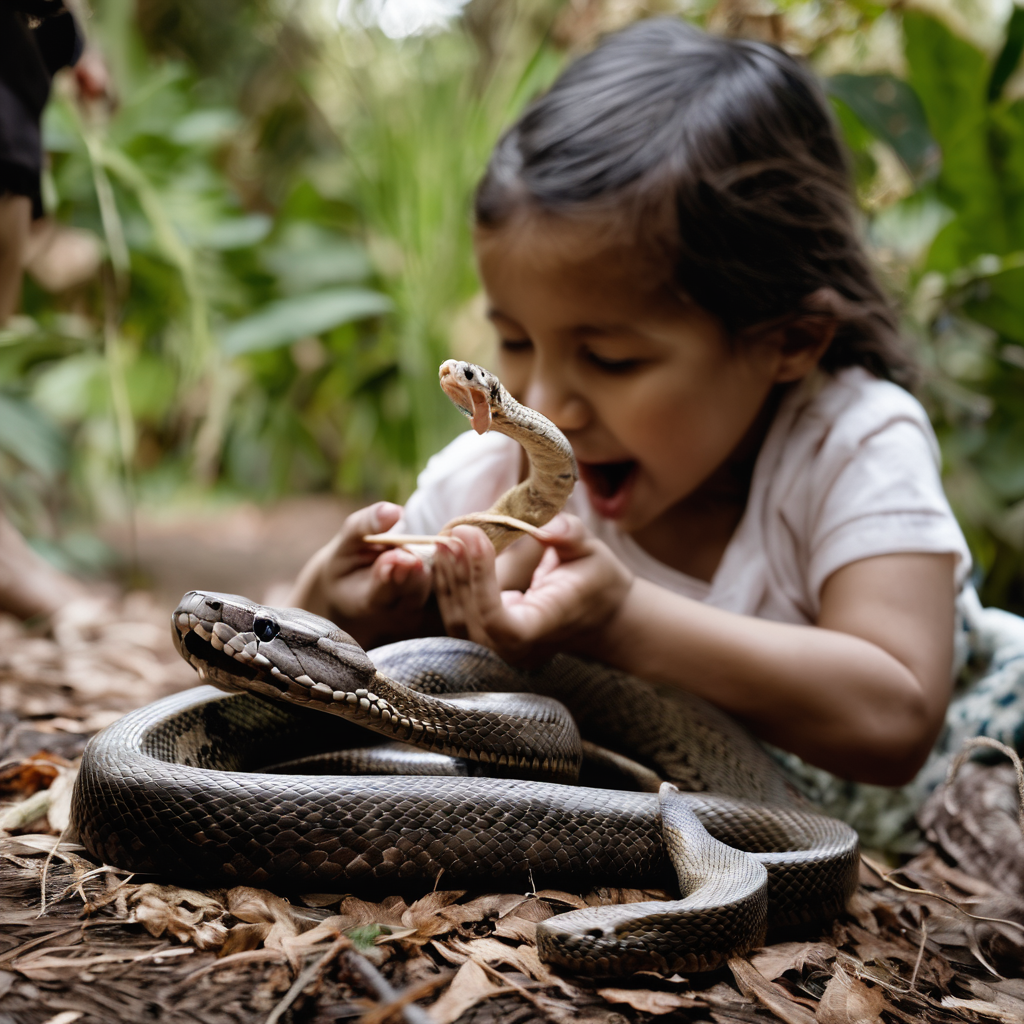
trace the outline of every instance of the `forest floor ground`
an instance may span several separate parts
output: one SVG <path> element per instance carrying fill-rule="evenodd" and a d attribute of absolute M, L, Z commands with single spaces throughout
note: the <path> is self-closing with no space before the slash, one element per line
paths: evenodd
<path fill-rule="evenodd" d="M 170 642 L 169 613 L 184 590 L 199 587 L 246 594 L 270 604 L 312 551 L 330 538 L 348 509 L 333 500 L 313 498 L 262 510 L 251 507 L 145 519 L 137 526 L 137 571 L 149 588 L 124 594 L 107 591 L 67 607 L 50 623 L 31 625 L 0 616 L 0 817 L 0 1024 L 56 1024 L 159 1021 L 211 1024 L 357 1021 L 361 1024 L 482 1024 L 486 1021 L 609 1024 L 688 1021 L 847 1024 L 1024 1021 L 1024 846 L 1017 819 L 1017 780 L 1009 765 L 967 764 L 932 821 L 931 841 L 902 864 L 868 852 L 862 862 L 860 886 L 843 916 L 821 930 L 764 947 L 710 974 L 668 978 L 649 973 L 611 982 L 588 982 L 552 971 L 536 954 L 536 923 L 572 907 L 650 899 L 655 893 L 626 887 L 588 892 L 437 892 L 370 903 L 356 893 L 283 896 L 259 889 L 199 890 L 135 878 L 90 860 L 80 845 L 57 841 L 67 822 L 76 766 L 87 737 L 125 712 L 197 682 Z M 108 535 L 108 541 L 129 555 L 127 538 Z"/>

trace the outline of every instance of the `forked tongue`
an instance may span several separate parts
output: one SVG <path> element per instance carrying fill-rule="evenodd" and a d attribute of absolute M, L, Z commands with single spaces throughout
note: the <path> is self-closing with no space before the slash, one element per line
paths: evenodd
<path fill-rule="evenodd" d="M 473 410 L 471 418 L 471 425 L 478 434 L 482 434 L 488 431 L 491 425 L 491 410 L 487 398 L 478 391 L 469 389 L 469 393 L 473 404 Z"/>

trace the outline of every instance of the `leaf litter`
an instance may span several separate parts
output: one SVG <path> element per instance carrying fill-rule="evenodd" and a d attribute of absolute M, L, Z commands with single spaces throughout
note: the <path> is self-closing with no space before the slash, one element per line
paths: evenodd
<path fill-rule="evenodd" d="M 0 616 L 0 1020 L 28 1024 L 157 1020 L 213 1023 L 358 1021 L 362 1024 L 480 1024 L 499 1019 L 505 1024 L 646 1024 L 650 1021 L 783 1022 L 787 1024 L 903 1024 L 1024 1020 L 1024 847 L 1019 820 L 1018 773 L 1012 765 L 967 760 L 920 814 L 928 840 L 913 858 L 897 865 L 870 853 L 863 858 L 860 885 L 842 918 L 812 934 L 777 941 L 705 976 L 665 977 L 646 971 L 626 979 L 588 981 L 557 973 L 538 958 L 535 941 L 537 922 L 573 908 L 667 897 L 654 889 L 604 888 L 586 894 L 547 890 L 519 894 L 439 890 L 414 899 L 393 895 L 374 903 L 353 894 L 311 893 L 289 898 L 253 887 L 201 890 L 135 879 L 122 870 L 92 862 L 64 835 L 77 760 L 88 736 L 128 710 L 194 684 L 194 676 L 176 655 L 164 626 L 165 614 L 146 593 L 118 599 L 90 599 L 67 607 L 46 631 Z"/>

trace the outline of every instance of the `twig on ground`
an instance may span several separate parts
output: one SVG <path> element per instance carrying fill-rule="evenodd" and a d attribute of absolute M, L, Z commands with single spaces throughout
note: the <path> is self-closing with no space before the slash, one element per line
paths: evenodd
<path fill-rule="evenodd" d="M 911 991 L 916 990 L 916 981 L 924 953 L 927 936 L 927 920 L 922 909 L 921 914 L 921 939 L 918 951 L 909 985 Z"/>
<path fill-rule="evenodd" d="M 284 996 L 273 1009 L 267 1018 L 265 1024 L 275 1024 L 281 1016 L 309 983 L 316 978 L 339 953 L 351 944 L 351 940 L 344 936 L 334 942 L 327 952 L 302 971 Z"/>
<path fill-rule="evenodd" d="M 417 985 L 412 986 L 397 994 L 395 999 L 387 1002 L 382 1002 L 376 1007 L 370 1010 L 360 1018 L 359 1024 L 381 1024 L 394 1014 L 423 998 L 431 994 L 437 989 L 450 982 L 455 972 L 451 971 L 446 971 L 433 978 L 429 978 Z"/>
<path fill-rule="evenodd" d="M 940 900 L 972 920 L 1009 925 L 1024 932 L 1024 925 L 1019 922 L 1007 919 L 974 914 L 967 910 L 958 902 L 947 896 L 925 889 L 909 886 L 894 880 L 893 876 L 900 872 L 896 871 L 887 872 L 868 858 L 862 855 L 862 861 L 884 882 L 904 892 L 926 896 Z"/>
<path fill-rule="evenodd" d="M 1019 755 L 1014 749 L 999 741 L 987 736 L 978 736 L 966 740 L 950 765 L 945 782 L 943 801 L 947 812 L 952 815 L 958 815 L 959 809 L 952 801 L 952 784 L 961 767 L 968 759 L 973 750 L 984 747 L 999 751 L 1013 763 L 1016 772 L 1018 788 L 1018 820 L 1023 837 L 1024 835 L 1024 766 Z"/>
<path fill-rule="evenodd" d="M 388 1004 L 396 1002 L 401 998 L 399 994 L 369 960 L 353 950 L 349 950 L 346 955 L 346 959 L 352 969 L 374 993 L 378 999 Z M 413 1003 L 401 1006 L 401 1012 L 407 1024 L 434 1024 L 425 1010 Z M 267 1024 L 274 1024 L 268 1018 Z"/>
<path fill-rule="evenodd" d="M 553 1016 L 543 1005 L 539 999 L 524 986 L 518 983 L 499 971 L 492 964 L 483 963 L 479 965 L 495 979 L 513 989 L 519 995 L 530 1003 L 548 1020 L 554 1020 Z"/>

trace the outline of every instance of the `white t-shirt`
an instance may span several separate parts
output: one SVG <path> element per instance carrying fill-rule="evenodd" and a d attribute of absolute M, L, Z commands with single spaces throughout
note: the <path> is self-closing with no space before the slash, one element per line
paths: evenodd
<path fill-rule="evenodd" d="M 855 367 L 830 375 L 818 371 L 793 388 L 783 399 L 756 461 L 746 510 L 710 583 L 686 575 L 654 559 L 631 538 L 591 510 L 582 486 L 578 486 L 566 506 L 636 574 L 669 590 L 729 611 L 787 623 L 814 624 L 820 611 L 820 591 L 828 576 L 844 565 L 875 555 L 914 552 L 955 553 L 955 585 L 958 593 L 971 570 L 970 552 L 941 487 L 939 448 L 924 409 L 908 392 Z M 517 442 L 493 431 L 480 436 L 468 430 L 429 460 L 394 532 L 434 534 L 457 515 L 484 510 L 519 479 L 521 450 Z"/>

